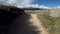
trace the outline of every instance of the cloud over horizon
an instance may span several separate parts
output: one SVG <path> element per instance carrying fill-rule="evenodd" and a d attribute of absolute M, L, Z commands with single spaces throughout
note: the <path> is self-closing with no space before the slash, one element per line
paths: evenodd
<path fill-rule="evenodd" d="M 28 7 L 39 8 L 50 8 L 42 5 L 34 4 L 30 4 L 35 0 L 0 0 L 0 4 L 10 5 L 19 7 L 23 8 L 24 7 Z"/>
<path fill-rule="evenodd" d="M 30 4 L 34 1 L 32 0 L 0 0 L 0 4 L 12 5 L 15 6 L 21 6 Z"/>
<path fill-rule="evenodd" d="M 32 4 L 24 6 L 24 8 L 31 8 L 29 7 L 34 8 L 39 8 L 46 9 L 50 9 L 52 8 L 42 5 L 35 4 Z"/>
<path fill-rule="evenodd" d="M 0 0 L 0 4 L 10 5 L 15 6 L 22 8 L 27 8 L 25 7 L 30 8 L 28 7 L 37 8 L 48 9 L 56 8 L 60 8 L 60 6 L 54 7 L 50 8 L 52 7 L 48 7 L 43 5 L 35 4 L 31 4 L 35 1 L 33 0 Z"/>

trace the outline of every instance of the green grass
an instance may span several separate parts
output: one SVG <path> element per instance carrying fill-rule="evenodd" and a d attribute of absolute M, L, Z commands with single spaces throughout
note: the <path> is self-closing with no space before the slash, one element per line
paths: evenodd
<path fill-rule="evenodd" d="M 60 34 L 60 17 L 52 17 L 48 15 L 50 14 L 45 14 L 41 15 L 38 15 L 38 17 L 42 23 L 42 24 L 47 30 L 50 34 Z"/>

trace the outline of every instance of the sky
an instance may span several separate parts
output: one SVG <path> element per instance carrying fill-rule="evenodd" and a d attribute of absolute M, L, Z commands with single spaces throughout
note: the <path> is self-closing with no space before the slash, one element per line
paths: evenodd
<path fill-rule="evenodd" d="M 37 1 L 33 2 L 33 4 L 37 4 L 46 6 L 51 7 L 55 7 L 60 6 L 60 0 L 35 0 Z"/>
<path fill-rule="evenodd" d="M 19 7 L 23 8 L 21 7 L 28 7 L 41 8 L 51 9 L 54 8 L 60 8 L 60 0 L 0 0 L 0 4 L 10 5 Z"/>

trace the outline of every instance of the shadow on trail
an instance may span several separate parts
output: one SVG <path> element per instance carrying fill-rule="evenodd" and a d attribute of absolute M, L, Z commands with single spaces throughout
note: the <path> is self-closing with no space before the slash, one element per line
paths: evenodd
<path fill-rule="evenodd" d="M 37 32 L 33 30 L 31 26 L 31 22 L 28 20 L 32 17 L 30 16 L 32 15 L 27 14 L 23 15 L 20 19 L 21 19 L 19 24 L 18 25 L 18 30 L 19 30 L 17 34 L 37 34 Z"/>
<path fill-rule="evenodd" d="M 2 28 L 1 30 L 1 34 L 38 34 L 38 32 L 33 30 L 33 29 L 35 29 L 30 26 L 31 24 L 32 23 L 28 20 L 31 18 L 31 15 L 27 14 L 25 14 L 18 17 L 19 18 L 12 19 L 10 23 L 9 24 L 9 25 L 3 27 L 5 27 L 4 30 Z M 1 25 L 0 27 L 1 28 Z"/>

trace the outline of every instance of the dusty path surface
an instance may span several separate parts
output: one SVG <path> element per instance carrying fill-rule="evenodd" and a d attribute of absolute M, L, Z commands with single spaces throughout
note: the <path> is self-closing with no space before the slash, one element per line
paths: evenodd
<path fill-rule="evenodd" d="M 37 28 L 37 29 L 33 29 L 37 31 L 38 30 L 38 34 L 48 34 L 48 33 L 44 27 L 43 27 L 41 23 L 37 17 L 37 14 L 31 14 L 32 19 L 31 17 L 30 21 L 31 21 L 33 26 Z"/>

